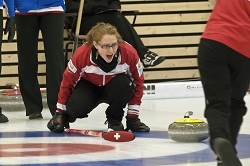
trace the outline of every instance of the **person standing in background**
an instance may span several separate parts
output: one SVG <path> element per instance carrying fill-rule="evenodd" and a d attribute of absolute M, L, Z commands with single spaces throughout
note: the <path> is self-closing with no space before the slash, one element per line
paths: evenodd
<path fill-rule="evenodd" d="M 158 65 L 164 61 L 165 57 L 157 55 L 157 54 L 151 51 L 145 46 L 137 33 L 134 28 L 126 18 L 121 11 L 121 4 L 119 0 L 84 0 L 84 7 L 82 15 L 82 19 L 80 29 L 80 35 L 86 35 L 92 27 L 96 25 L 99 22 L 104 22 L 113 25 L 117 28 L 119 33 L 125 41 L 132 45 L 137 51 L 141 61 L 144 67 L 152 67 Z M 66 12 L 78 13 L 79 6 L 80 4 L 80 0 L 65 0 Z"/>
<path fill-rule="evenodd" d="M 210 141 L 211 148 L 215 153 L 217 155 L 218 165 L 229 166 L 240 166 L 242 165 L 237 155 L 236 145 L 237 143 L 237 139 L 243 120 L 243 118 L 247 111 L 244 98 L 249 87 L 250 77 L 250 0 L 209 0 L 215 5 L 200 41 L 198 52 L 198 66 L 204 91 L 206 103 L 205 112 L 205 116 L 209 125 Z"/>
<path fill-rule="evenodd" d="M 2 62 L 1 53 L 2 44 L 3 26 L 3 8 L 5 2 L 5 6 L 7 13 L 7 18 L 8 16 L 5 26 L 4 33 L 5 35 L 8 34 L 8 42 L 11 42 L 13 39 L 15 34 L 15 30 L 14 9 L 14 0 L 7 0 L 3 1 L 0 1 L 0 33 L 1 31 L 0 36 L 0 75 L 1 73 L 1 67 Z M 0 123 L 5 123 L 9 121 L 7 117 L 3 114 L 2 113 L 2 109 L 0 106 Z"/>
<path fill-rule="evenodd" d="M 63 36 L 64 26 L 64 17 L 65 7 L 64 0 L 38 0 L 34 1 L 26 0 L 15 0 L 16 16 L 15 20 L 16 22 L 17 38 L 18 60 L 19 84 L 21 93 L 26 109 L 26 116 L 29 116 L 29 119 L 39 119 L 43 118 L 41 113 L 43 109 L 41 92 L 37 76 L 38 74 L 38 40 L 39 30 L 41 30 L 44 45 L 46 64 L 46 79 L 47 103 L 52 116 L 55 114 L 57 98 L 64 68 Z"/>

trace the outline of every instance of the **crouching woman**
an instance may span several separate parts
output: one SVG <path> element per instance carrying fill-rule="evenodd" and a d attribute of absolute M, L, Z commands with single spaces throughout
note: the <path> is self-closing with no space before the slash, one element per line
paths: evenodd
<path fill-rule="evenodd" d="M 47 125 L 50 130 L 54 132 L 63 132 L 65 128 L 69 128 L 69 122 L 72 123 L 78 118 L 83 118 L 88 117 L 88 114 L 101 103 L 107 103 L 109 107 L 105 110 L 108 126 L 108 128 L 114 130 L 125 130 L 122 121 L 124 114 L 124 108 L 128 105 L 126 120 L 127 130 L 136 131 L 141 131 L 146 132 L 150 130 L 148 126 L 141 122 L 139 118 L 138 119 L 141 100 L 143 93 L 143 84 L 144 82 L 143 69 L 136 51 L 131 45 L 123 41 L 116 28 L 109 24 L 99 23 L 91 29 L 87 35 L 87 42 L 76 50 L 69 63 L 64 73 L 63 78 L 58 96 L 57 110 L 56 113 Z"/>

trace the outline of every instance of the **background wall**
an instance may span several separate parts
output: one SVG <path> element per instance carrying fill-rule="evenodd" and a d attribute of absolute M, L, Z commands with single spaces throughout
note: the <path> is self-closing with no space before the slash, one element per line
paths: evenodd
<path fill-rule="evenodd" d="M 121 0 L 122 4 L 122 10 L 139 10 L 139 14 L 136 19 L 135 28 L 144 43 L 151 51 L 155 52 L 159 55 L 164 57 L 167 59 L 163 63 L 157 66 L 144 69 L 145 79 L 146 83 L 166 81 L 183 80 L 195 80 L 199 79 L 199 74 L 197 66 L 197 49 L 200 37 L 204 29 L 207 20 L 213 8 L 207 0 Z M 10 43 L 7 42 L 7 36 L 3 35 L 2 58 L 2 74 L 0 77 L 0 87 L 4 88 L 6 83 L 18 83 L 18 73 L 17 69 L 18 65 L 17 58 L 17 54 L 16 39 Z M 43 43 L 41 34 L 40 33 L 38 46 L 39 50 L 38 55 L 39 61 L 38 78 L 42 88 L 46 85 L 45 76 L 46 71 L 45 68 L 45 61 Z M 69 41 L 65 29 L 65 44 Z M 126 16 L 131 23 L 134 16 Z M 5 16 L 4 25 L 7 18 Z M 70 52 L 68 56 L 72 56 Z"/>

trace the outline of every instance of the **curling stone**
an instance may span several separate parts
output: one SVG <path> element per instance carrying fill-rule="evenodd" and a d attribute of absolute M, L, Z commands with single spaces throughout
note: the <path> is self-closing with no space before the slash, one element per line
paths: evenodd
<path fill-rule="evenodd" d="M 47 96 L 46 89 L 44 88 L 42 88 L 40 89 L 42 97 L 43 108 L 48 108 L 47 101 Z"/>
<path fill-rule="evenodd" d="M 5 87 L 11 88 L 13 89 L 4 89 L 0 90 L 0 106 L 1 106 L 3 110 L 8 111 L 21 111 L 25 110 L 25 108 L 18 84 L 9 83 L 5 85 L 7 86 Z M 42 88 L 40 89 L 42 97 L 43 108 L 48 108 L 47 102 L 47 98 L 46 89 Z"/>
<path fill-rule="evenodd" d="M 183 119 L 177 120 L 170 124 L 168 128 L 168 132 L 169 138 L 175 141 L 180 142 L 200 142 L 208 138 L 209 137 L 208 128 L 208 124 L 203 121 L 204 120 L 196 119 L 190 119 L 189 115 L 190 116 L 194 114 L 193 113 L 192 111 L 188 111 L 185 115 Z"/>
<path fill-rule="evenodd" d="M 25 108 L 22 97 L 20 93 L 18 84 L 16 84 L 11 87 L 14 89 L 4 89 L 0 90 L 0 105 L 4 111 L 21 111 L 25 110 Z M 7 87 L 7 84 L 6 85 Z"/>

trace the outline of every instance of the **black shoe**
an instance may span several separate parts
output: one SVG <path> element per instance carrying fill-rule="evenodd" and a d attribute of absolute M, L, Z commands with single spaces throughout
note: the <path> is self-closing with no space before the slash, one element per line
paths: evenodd
<path fill-rule="evenodd" d="M 108 123 L 108 129 L 111 129 L 115 131 L 124 131 L 124 127 L 120 120 L 109 119 L 104 123 Z"/>
<path fill-rule="evenodd" d="M 0 114 L 0 123 L 5 123 L 9 121 L 7 117 L 3 114 Z"/>
<path fill-rule="evenodd" d="M 30 120 L 39 119 L 43 119 L 42 114 L 40 112 L 37 112 L 30 114 L 29 117 Z"/>
<path fill-rule="evenodd" d="M 237 156 L 235 151 L 232 145 L 229 141 L 224 138 L 222 138 L 218 137 L 213 140 L 212 145 L 213 149 L 218 156 L 221 160 L 223 165 L 228 166 L 242 166 L 242 165 L 238 157 Z"/>
<path fill-rule="evenodd" d="M 143 58 L 142 62 L 145 68 L 152 66 L 155 66 L 161 63 L 165 60 L 165 57 L 160 56 L 153 52 L 149 51 L 144 55 L 144 60 Z"/>
<path fill-rule="evenodd" d="M 150 130 L 150 128 L 148 126 L 141 122 L 137 114 L 137 116 L 126 117 L 127 121 L 126 120 L 127 129 L 125 130 L 129 130 L 137 132 L 149 132 Z"/>
<path fill-rule="evenodd" d="M 3 114 L 2 113 L 2 108 L 0 106 L 0 123 L 5 123 L 9 121 L 7 117 Z"/>

